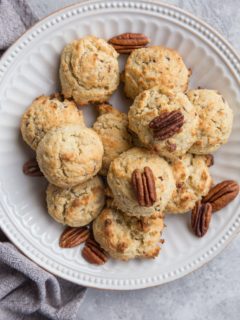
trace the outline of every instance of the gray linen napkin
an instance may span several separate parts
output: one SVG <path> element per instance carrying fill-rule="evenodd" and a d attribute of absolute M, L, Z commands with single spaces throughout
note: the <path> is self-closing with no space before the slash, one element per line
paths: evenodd
<path fill-rule="evenodd" d="M 79 308 L 85 294 L 85 288 L 79 286 L 58 278 L 44 270 L 31 261 L 16 249 L 3 234 L 0 229 L 0 320 L 16 320 L 20 319 L 29 320 L 51 319 L 64 320 L 75 320 Z M 0 54 L 29 27 L 37 21 L 37 17 L 32 13 L 30 8 L 25 0 L 0 0 Z"/>
<path fill-rule="evenodd" d="M 11 45 L 25 30 L 35 23 L 38 19 L 31 10 L 27 3 L 27 0 L 0 0 L 0 53 Z"/>

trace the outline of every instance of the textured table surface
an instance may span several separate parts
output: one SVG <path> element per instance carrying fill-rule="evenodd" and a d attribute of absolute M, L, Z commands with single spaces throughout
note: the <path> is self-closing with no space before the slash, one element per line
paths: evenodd
<path fill-rule="evenodd" d="M 158 287 L 135 291 L 123 292 L 106 291 L 93 289 L 89 289 L 80 310 L 78 320 L 115 320 L 119 319 L 130 320 L 156 320 L 160 319 L 165 320 L 198 320 L 202 319 L 207 320 L 213 319 L 222 320 L 240 320 L 240 237 L 238 236 L 223 252 L 212 261 L 200 269 L 181 279 Z M 236 49 L 240 51 L 240 0 L 168 0 L 167 3 L 176 5 L 186 10 L 203 19 L 222 34 Z M 39 18 L 43 17 L 53 11 L 70 4 L 80 2 L 71 0 L 28 0 L 31 6 L 35 11 Z"/>

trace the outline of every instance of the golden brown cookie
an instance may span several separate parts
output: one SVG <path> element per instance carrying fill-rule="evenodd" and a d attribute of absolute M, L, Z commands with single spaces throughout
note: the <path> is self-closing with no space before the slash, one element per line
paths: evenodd
<path fill-rule="evenodd" d="M 35 99 L 29 107 L 25 112 L 22 117 L 21 124 L 21 130 L 23 138 L 28 145 L 33 149 L 36 150 L 39 142 L 50 129 L 66 124 L 80 124 L 84 125 L 83 115 L 82 111 L 78 110 L 76 104 L 72 101 L 65 99 L 62 95 L 58 94 L 54 94 L 50 96 L 41 96 Z"/>
<path fill-rule="evenodd" d="M 93 126 L 93 128 L 97 133 L 101 139 L 103 144 L 104 149 L 103 162 L 100 174 L 107 175 L 107 174 L 111 161 L 118 157 L 122 152 L 126 151 L 132 147 L 132 138 L 128 131 L 128 119 L 126 114 L 119 111 L 108 104 L 101 104 L 98 108 L 100 114 L 97 119 Z"/>
<path fill-rule="evenodd" d="M 118 55 L 114 48 L 103 39 L 98 38 L 94 36 L 86 36 L 67 45 L 64 49 L 61 56 L 60 71 L 59 70 L 62 92 L 66 98 L 72 97 L 78 105 L 82 105 L 95 102 L 99 103 L 106 102 L 117 88 L 119 83 L 119 68 L 117 59 Z"/>
<path fill-rule="evenodd" d="M 210 189 L 213 182 L 212 178 L 209 171 L 208 164 L 208 157 L 203 155 L 197 155 L 187 154 L 174 161 L 171 165 L 176 183 L 176 188 L 173 193 L 171 198 L 166 207 L 165 212 L 172 214 L 178 214 L 185 213 L 193 209 L 195 203 L 208 193 Z"/>
<path fill-rule="evenodd" d="M 159 254 L 160 248 L 160 239 L 162 231 L 164 227 L 163 219 L 161 215 L 154 215 L 148 218 L 144 217 L 139 218 L 135 217 L 131 217 L 117 210 L 109 208 L 105 208 L 102 212 L 96 219 L 93 224 L 93 229 L 94 237 L 103 249 L 112 257 L 116 259 L 127 260 L 135 258 L 154 258 Z"/>
<path fill-rule="evenodd" d="M 100 139 L 94 130 L 78 125 L 69 125 L 62 127 L 51 129 L 40 142 L 37 149 L 37 159 L 40 169 L 48 180 L 51 183 L 62 188 L 71 187 L 84 182 L 90 179 L 97 174 L 101 167 L 103 154 L 103 146 Z"/>
<path fill-rule="evenodd" d="M 122 75 L 122 79 L 124 82 L 124 89 L 127 97 L 134 99 L 137 95 L 143 91 L 151 88 L 157 86 L 164 90 L 169 89 L 175 92 L 183 92 L 187 90 L 190 73 L 185 65 L 181 56 L 177 52 L 172 49 L 160 46 L 153 46 L 151 47 L 143 48 L 135 50 L 131 53 L 127 60 L 124 73 Z"/>
<path fill-rule="evenodd" d="M 233 117 L 233 113 L 226 100 L 222 96 L 221 94 L 214 90 L 202 89 L 192 90 L 187 93 L 189 99 L 197 110 L 199 117 L 199 126 L 197 132 L 197 141 L 194 143 L 189 152 L 199 154 L 204 154 L 211 153 L 217 150 L 219 147 L 227 142 L 230 135 L 232 129 Z"/>
<path fill-rule="evenodd" d="M 182 93 L 165 92 L 163 95 L 161 88 L 156 87 L 145 91 L 138 95 L 128 113 L 129 125 L 130 130 L 137 134 L 138 138 L 142 144 L 149 149 L 156 151 L 159 155 L 170 159 L 174 159 L 185 154 L 197 139 L 198 116 L 196 111 L 186 95 Z M 163 118 L 160 120 L 165 122 L 156 129 L 150 127 L 150 125 L 155 119 L 161 117 Z M 174 112 L 178 114 L 178 118 L 173 114 Z M 180 119 L 182 126 L 178 127 Z M 172 115 L 172 120 L 168 117 Z M 173 131 L 177 128 L 176 132 Z"/>
<path fill-rule="evenodd" d="M 142 148 L 132 148 L 122 154 L 117 158 L 112 161 L 109 169 L 107 178 L 109 186 L 111 189 L 114 199 L 115 206 L 129 215 L 136 216 L 149 216 L 153 214 L 163 212 L 172 194 L 175 187 L 175 183 L 172 171 L 168 163 L 162 158 L 161 158 L 156 154 Z M 156 193 L 156 198 L 151 205 L 141 205 L 133 185 L 133 173 L 137 168 L 143 174 L 145 166 L 151 169 L 153 177 L 154 188 Z"/>
<path fill-rule="evenodd" d="M 105 195 L 103 182 L 99 176 L 96 176 L 91 179 L 83 183 L 70 188 L 60 188 L 51 184 L 50 183 L 47 189 L 47 201 L 48 211 L 51 216 L 57 221 L 64 224 L 74 227 L 78 227 L 83 226 L 88 224 L 96 218 L 101 211 L 104 205 L 105 201 Z"/>

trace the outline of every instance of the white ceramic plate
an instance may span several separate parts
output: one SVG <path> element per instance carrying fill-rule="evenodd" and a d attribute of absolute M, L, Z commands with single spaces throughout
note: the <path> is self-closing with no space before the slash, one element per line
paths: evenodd
<path fill-rule="evenodd" d="M 220 213 L 214 215 L 210 229 L 206 236 L 201 239 L 194 236 L 189 229 L 189 215 L 166 217 L 167 227 L 164 232 L 165 243 L 159 257 L 153 260 L 122 262 L 111 260 L 103 266 L 90 265 L 81 258 L 81 248 L 69 249 L 59 249 L 58 242 L 62 227 L 48 216 L 45 204 L 45 193 L 46 183 L 44 179 L 27 177 L 22 174 L 22 165 L 32 154 L 20 137 L 19 128 L 20 118 L 26 108 L 37 95 L 52 93 L 58 89 L 58 77 L 59 55 L 64 46 L 71 41 L 84 35 L 91 34 L 108 39 L 113 36 L 125 32 L 141 32 L 150 37 L 153 44 L 161 44 L 178 50 L 182 55 L 188 67 L 192 68 L 191 88 L 200 86 L 219 90 L 229 102 L 234 111 L 235 116 L 233 130 L 229 143 L 216 153 L 214 166 L 212 172 L 216 182 L 228 178 L 240 181 L 240 120 L 239 91 L 240 60 L 230 45 L 208 26 L 187 13 L 171 6 L 151 2 L 109 1 L 87 2 L 66 8 L 44 19 L 27 32 L 9 49 L 0 62 L 0 196 L 1 202 L 0 219 L 1 227 L 10 239 L 28 256 L 42 267 L 59 276 L 76 283 L 100 288 L 115 289 L 133 289 L 157 285 L 181 277 L 203 265 L 221 251 L 239 230 L 240 221 L 239 198 Z M 129 104 L 120 91 L 111 98 L 112 104 L 126 111 Z M 85 109 L 90 124 L 95 113 L 91 108 Z"/>

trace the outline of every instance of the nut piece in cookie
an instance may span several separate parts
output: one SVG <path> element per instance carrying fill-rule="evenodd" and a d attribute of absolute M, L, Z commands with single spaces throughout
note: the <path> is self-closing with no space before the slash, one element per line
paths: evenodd
<path fill-rule="evenodd" d="M 71 187 L 84 182 L 90 179 L 97 174 L 101 167 L 103 154 L 103 146 L 101 140 L 94 130 L 78 125 L 69 125 L 62 127 L 51 129 L 44 137 L 39 144 L 37 150 L 37 159 L 40 169 L 49 182 L 62 188 Z"/>
<path fill-rule="evenodd" d="M 80 124 L 84 125 L 83 115 L 82 111 L 78 110 L 76 104 L 72 101 L 63 98 L 63 96 L 59 94 L 54 94 L 51 96 L 41 96 L 35 99 L 25 112 L 22 117 L 21 124 L 21 131 L 24 141 L 35 151 L 40 141 L 49 130 L 55 127 L 67 124 Z"/>
<path fill-rule="evenodd" d="M 185 213 L 193 209 L 195 205 L 195 203 L 208 193 L 212 185 L 213 181 L 210 174 L 208 166 L 208 158 L 203 155 L 197 155 L 187 154 L 172 162 L 171 166 L 176 183 L 176 188 L 173 193 L 171 198 L 166 207 L 165 212 L 171 214 L 178 214 Z"/>
<path fill-rule="evenodd" d="M 173 193 L 175 186 L 172 170 L 167 162 L 156 154 L 142 148 L 133 148 L 123 153 L 111 163 L 107 178 L 109 186 L 111 190 L 114 198 L 113 205 L 129 215 L 136 216 L 150 216 L 155 213 L 161 213 L 165 208 Z M 133 176 L 136 168 L 140 174 L 141 181 L 137 180 Z M 144 182 L 144 175 L 146 179 Z"/>
<path fill-rule="evenodd" d="M 183 61 L 181 56 L 175 51 L 171 49 L 159 46 L 150 47 L 134 50 L 127 59 L 124 75 L 123 73 L 124 89 L 127 97 L 134 99 L 137 95 L 143 91 L 151 88 L 158 85 L 161 89 L 169 89 L 178 92 L 183 92 L 187 90 L 190 73 Z"/>
<path fill-rule="evenodd" d="M 164 93 L 163 94 L 161 89 L 157 87 L 144 91 L 136 97 L 133 104 L 130 108 L 128 115 L 130 130 L 135 133 L 142 144 L 147 148 L 151 150 L 152 149 L 160 155 L 170 159 L 175 159 L 185 154 L 197 139 L 196 133 L 199 119 L 195 109 L 185 94 L 180 92 L 175 94 L 169 91 Z"/>
<path fill-rule="evenodd" d="M 192 90 L 187 93 L 189 100 L 191 101 L 199 115 L 199 126 L 197 132 L 197 141 L 194 143 L 189 152 L 197 154 L 205 154 L 210 153 L 216 151 L 219 147 L 227 142 L 230 135 L 232 129 L 233 117 L 233 113 L 227 102 L 225 100 L 218 92 L 214 90 L 202 89 Z"/>
<path fill-rule="evenodd" d="M 196 205 L 195 206 L 192 211 L 191 218 L 191 226 L 193 231 L 195 235 L 199 237 L 203 237 L 207 232 L 211 221 L 212 213 L 212 205 L 209 203 L 201 203 L 201 201 L 197 201 Z"/>
<path fill-rule="evenodd" d="M 97 133 L 101 139 L 103 144 L 104 149 L 103 162 L 100 174 L 107 175 L 108 169 L 112 160 L 119 156 L 122 152 L 126 151 L 132 147 L 132 138 L 128 131 L 128 119 L 126 114 L 119 111 L 108 104 L 103 104 L 98 106 L 98 109 L 100 114 L 97 119 L 93 126 L 93 128 Z"/>
<path fill-rule="evenodd" d="M 68 226 L 77 227 L 83 226 L 88 224 L 96 218 L 101 211 L 105 203 L 105 197 L 104 186 L 102 181 L 100 177 L 96 176 L 91 179 L 81 184 L 75 186 L 71 188 L 60 188 L 54 185 L 50 184 L 47 189 L 47 202 L 48 212 L 54 219 L 60 223 L 68 225 Z"/>
<path fill-rule="evenodd" d="M 131 217 L 115 209 L 109 208 L 105 208 L 93 223 L 93 229 L 94 237 L 103 249 L 112 257 L 116 259 L 127 260 L 135 258 L 154 258 L 159 254 L 160 248 L 160 238 L 164 225 L 162 216 L 157 214 L 147 218 L 145 217 Z"/>
<path fill-rule="evenodd" d="M 117 88 L 119 83 L 119 77 L 118 54 L 113 47 L 104 40 L 93 36 L 87 36 L 81 39 L 76 40 L 64 47 L 61 57 L 60 70 L 60 77 L 62 92 L 66 98 L 72 97 L 78 105 L 83 105 L 91 102 L 93 103 L 97 102 L 98 103 L 106 102 L 112 94 Z"/>

